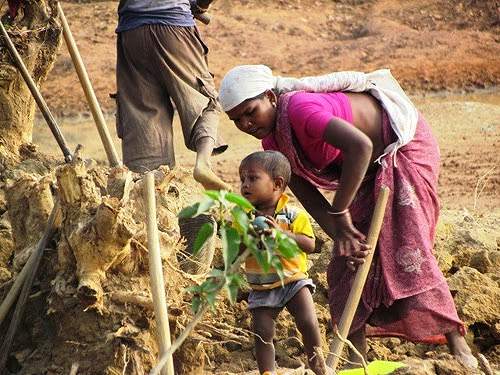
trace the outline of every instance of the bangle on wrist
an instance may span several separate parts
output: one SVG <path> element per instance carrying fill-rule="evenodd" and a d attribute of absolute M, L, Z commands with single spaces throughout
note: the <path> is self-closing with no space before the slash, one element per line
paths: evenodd
<path fill-rule="evenodd" d="M 346 214 L 349 213 L 349 208 L 347 208 L 345 209 L 340 211 L 336 211 L 328 210 L 327 211 L 328 214 L 334 216 L 341 216 Z"/>

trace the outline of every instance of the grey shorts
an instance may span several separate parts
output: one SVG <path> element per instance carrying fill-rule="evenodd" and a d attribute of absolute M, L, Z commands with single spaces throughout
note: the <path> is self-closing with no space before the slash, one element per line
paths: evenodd
<path fill-rule="evenodd" d="M 249 309 L 253 309 L 262 307 L 277 308 L 282 308 L 304 287 L 308 287 L 313 294 L 316 288 L 316 287 L 311 279 L 304 279 L 296 281 L 287 284 L 283 287 L 279 287 L 269 290 L 261 290 L 263 291 L 252 290 L 248 297 L 248 301 Z"/>

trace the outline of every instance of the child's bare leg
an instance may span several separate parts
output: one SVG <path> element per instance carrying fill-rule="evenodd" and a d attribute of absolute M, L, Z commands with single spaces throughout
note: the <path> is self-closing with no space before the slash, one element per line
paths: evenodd
<path fill-rule="evenodd" d="M 287 303 L 287 308 L 294 317 L 298 329 L 302 335 L 304 345 L 304 349 L 308 358 L 309 368 L 316 374 L 323 375 L 327 373 L 325 361 L 321 351 L 321 338 L 319 326 L 311 293 L 308 287 L 304 287 Z"/>
<path fill-rule="evenodd" d="M 469 367 L 476 368 L 478 367 L 478 363 L 477 359 L 473 356 L 470 348 L 467 343 L 465 339 L 457 330 L 446 334 L 447 339 L 449 348 L 452 355 L 465 365 Z"/>
<path fill-rule="evenodd" d="M 365 326 L 359 330 L 350 334 L 348 338 L 353 345 L 363 357 L 366 362 L 367 346 L 365 330 Z M 362 367 L 362 363 L 361 359 L 358 354 L 353 351 L 350 347 L 348 350 L 349 355 L 348 360 L 354 364 L 349 364 L 344 367 L 346 368 L 353 368 Z"/>
<path fill-rule="evenodd" d="M 210 158 L 216 142 L 210 137 L 201 137 L 196 144 L 196 152 L 197 152 L 195 165 L 193 173 L 194 179 L 203 185 L 205 189 L 214 190 L 231 190 L 230 186 L 222 181 L 219 177 L 215 175 L 211 168 Z"/>
<path fill-rule="evenodd" d="M 255 340 L 256 358 L 259 370 L 261 374 L 266 371 L 275 372 L 275 351 L 273 341 L 275 333 L 275 319 L 281 310 L 278 308 L 256 308 L 251 310 L 253 319 L 253 329 L 255 336 Z"/>

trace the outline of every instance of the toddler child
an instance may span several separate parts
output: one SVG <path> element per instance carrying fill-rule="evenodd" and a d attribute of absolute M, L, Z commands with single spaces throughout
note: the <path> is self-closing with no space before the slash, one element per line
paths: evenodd
<path fill-rule="evenodd" d="M 275 319 L 285 306 L 293 317 L 302 336 L 310 368 L 317 374 L 326 374 L 323 358 L 319 350 L 321 343 L 319 327 L 312 296 L 315 286 L 307 274 L 307 254 L 313 251 L 315 244 L 312 227 L 306 212 L 287 205 L 289 198 L 284 192 L 290 179 L 291 173 L 290 165 L 286 157 L 278 151 L 259 151 L 248 155 L 241 163 L 239 169 L 241 184 L 241 194 L 251 202 L 260 214 L 266 217 L 268 225 L 284 232 L 297 243 L 301 251 L 298 255 L 291 259 L 282 258 L 284 277 L 283 281 L 272 267 L 267 273 L 263 271 L 253 256 L 248 257 L 245 266 L 247 279 L 252 289 L 248 298 L 249 308 L 252 314 L 253 328 L 255 335 L 256 357 L 260 374 L 275 374 L 275 353 L 273 343 L 275 328 Z"/>

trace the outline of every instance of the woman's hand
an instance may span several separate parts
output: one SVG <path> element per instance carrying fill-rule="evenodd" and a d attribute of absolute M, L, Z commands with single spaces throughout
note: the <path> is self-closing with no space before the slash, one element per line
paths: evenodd
<path fill-rule="evenodd" d="M 334 223 L 334 247 L 333 251 L 335 256 L 343 256 L 347 257 L 347 267 L 354 271 L 357 266 L 364 263 L 364 259 L 369 253 L 371 249 L 369 245 L 366 244 L 366 237 L 353 226 L 350 215 L 347 211 L 345 214 L 339 215 L 331 216 Z"/>

